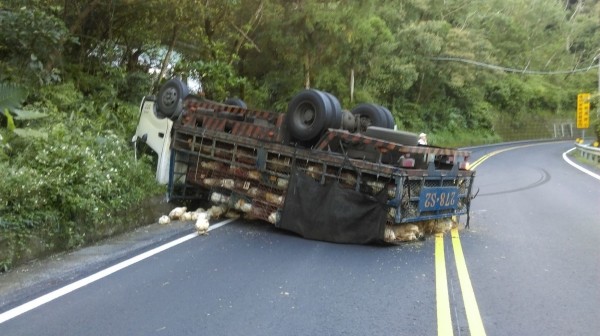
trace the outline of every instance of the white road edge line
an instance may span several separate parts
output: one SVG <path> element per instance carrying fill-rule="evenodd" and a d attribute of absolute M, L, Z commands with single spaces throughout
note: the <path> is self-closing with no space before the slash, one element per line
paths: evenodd
<path fill-rule="evenodd" d="M 592 172 L 587 169 L 580 166 L 575 163 L 567 157 L 567 154 L 576 149 L 577 148 L 573 148 L 563 153 L 563 159 L 569 164 L 579 170 L 591 176 L 596 179 L 600 180 L 600 175 L 596 174 L 597 173 Z"/>
<path fill-rule="evenodd" d="M 0 314 L 0 324 L 56 299 L 114 273 L 168 249 L 178 245 L 198 236 L 195 232 L 160 246 L 136 256 L 112 266 L 98 272 L 68 285 L 23 304 L 10 310 Z M 229 219 L 209 226 L 208 232 L 230 223 L 236 219 Z"/>

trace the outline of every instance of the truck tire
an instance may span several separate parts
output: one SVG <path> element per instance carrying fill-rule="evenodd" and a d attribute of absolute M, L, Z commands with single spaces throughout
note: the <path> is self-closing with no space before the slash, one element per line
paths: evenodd
<path fill-rule="evenodd" d="M 288 109 L 286 117 L 286 122 L 290 135 L 294 140 L 303 141 L 310 141 L 316 138 L 322 134 L 332 121 L 332 104 L 327 95 L 317 90 L 310 89 L 302 91 L 295 96 L 288 105 Z"/>
<path fill-rule="evenodd" d="M 392 114 L 390 110 L 383 106 L 379 105 L 379 109 L 382 110 L 388 120 L 388 127 L 386 128 L 393 129 L 394 129 L 396 125 Z"/>
<path fill-rule="evenodd" d="M 328 97 L 331 103 L 332 112 L 331 116 L 332 118 L 329 123 L 328 128 L 339 129 L 341 128 L 342 122 L 342 110 L 341 105 L 339 101 L 335 96 L 330 93 L 322 91 L 321 92 L 323 93 Z"/>
<path fill-rule="evenodd" d="M 372 126 L 384 128 L 388 128 L 388 119 L 386 115 L 383 111 L 379 109 L 377 105 L 369 103 L 364 103 L 358 105 L 351 110 L 351 113 L 357 117 L 359 121 L 359 126 L 357 131 L 361 133 L 365 132 L 367 128 Z"/>
<path fill-rule="evenodd" d="M 166 82 L 160 89 L 157 98 L 157 115 L 160 117 L 169 118 L 172 120 L 176 120 L 181 115 L 183 108 L 183 99 L 190 93 L 187 85 L 177 78 L 173 78 Z"/>
<path fill-rule="evenodd" d="M 242 100 L 238 98 L 229 98 L 224 101 L 224 104 L 244 108 L 246 109 L 247 107 L 246 103 Z"/>

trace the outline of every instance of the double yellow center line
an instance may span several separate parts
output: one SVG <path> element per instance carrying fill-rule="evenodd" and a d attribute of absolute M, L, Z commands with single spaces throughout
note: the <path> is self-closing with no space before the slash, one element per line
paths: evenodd
<path fill-rule="evenodd" d="M 451 230 L 452 243 L 457 271 L 470 333 L 470 335 L 485 336 L 485 330 L 479 310 L 467 268 L 458 231 L 456 228 Z M 437 316 L 438 324 L 438 336 L 454 336 L 448 289 L 448 284 L 446 272 L 446 265 L 444 247 L 444 234 L 437 234 L 435 239 L 435 261 L 436 283 Z"/>
<path fill-rule="evenodd" d="M 470 335 L 485 336 L 486 334 L 466 265 L 459 234 L 457 228 L 451 230 L 452 243 L 459 281 L 469 328 Z M 436 287 L 437 314 L 438 328 L 438 336 L 453 336 L 454 332 L 452 321 L 451 307 L 449 297 L 444 246 L 444 234 L 436 234 L 435 241 L 435 265 Z M 488 153 L 477 160 L 468 169 L 473 170 L 487 159 L 495 155 L 513 148 L 508 148 Z"/>
<path fill-rule="evenodd" d="M 537 146 L 546 144 L 548 143 L 532 143 L 534 144 L 530 144 L 512 147 L 505 148 L 494 151 L 482 156 L 474 162 L 469 166 L 469 170 L 475 170 L 475 168 L 485 161 L 491 157 L 504 152 L 511 150 L 524 148 L 533 146 Z"/>
<path fill-rule="evenodd" d="M 452 245 L 453 249 L 455 262 L 464 304 L 470 335 L 485 336 L 486 334 L 473 289 L 467 268 L 458 231 L 456 228 L 451 230 Z M 435 238 L 435 259 L 436 293 L 437 309 L 438 331 L 438 336 L 452 336 L 454 334 L 448 289 L 448 282 L 446 272 L 446 264 L 444 246 L 444 234 L 437 234 Z M 470 165 L 470 170 L 473 170 L 486 160 L 495 155 L 511 150 L 534 146 L 542 145 L 548 143 L 535 143 L 530 144 L 505 148 L 491 152 L 483 156 Z"/>
<path fill-rule="evenodd" d="M 484 155 L 478 159 L 470 165 L 469 170 L 475 170 L 477 166 L 478 166 L 486 160 L 491 157 L 500 153 L 517 148 L 518 147 L 508 147 L 510 148 L 506 148 L 494 151 Z"/>

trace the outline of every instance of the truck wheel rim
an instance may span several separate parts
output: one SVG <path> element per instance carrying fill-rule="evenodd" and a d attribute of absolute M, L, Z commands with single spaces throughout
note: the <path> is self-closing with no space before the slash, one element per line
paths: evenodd
<path fill-rule="evenodd" d="M 170 88 L 166 90 L 165 91 L 163 95 L 162 100 L 162 101 L 165 106 L 169 106 L 169 107 L 174 105 L 178 98 L 177 90 L 174 88 Z"/>
<path fill-rule="evenodd" d="M 299 105 L 296 111 L 294 119 L 297 121 L 297 124 L 300 124 L 306 127 L 310 127 L 314 123 L 316 114 L 314 105 L 307 103 Z"/>

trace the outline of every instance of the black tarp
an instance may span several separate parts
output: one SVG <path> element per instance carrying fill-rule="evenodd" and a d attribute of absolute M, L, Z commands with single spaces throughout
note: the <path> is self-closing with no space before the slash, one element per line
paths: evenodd
<path fill-rule="evenodd" d="M 291 174 L 282 214 L 277 227 L 294 232 L 305 238 L 330 242 L 359 244 L 378 243 L 383 241 L 387 212 L 385 201 L 387 197 L 385 190 L 375 197 L 354 190 L 343 188 L 336 182 L 321 184 L 305 174 L 294 168 Z"/>

